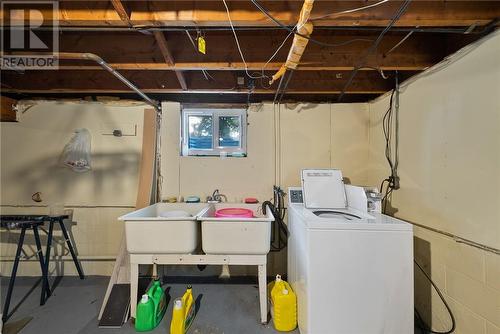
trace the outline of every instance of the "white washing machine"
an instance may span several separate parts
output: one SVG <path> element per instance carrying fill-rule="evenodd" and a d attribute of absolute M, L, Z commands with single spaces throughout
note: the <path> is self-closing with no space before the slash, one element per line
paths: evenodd
<path fill-rule="evenodd" d="M 340 170 L 302 170 L 302 188 L 290 188 L 288 199 L 288 225 L 290 233 L 288 245 L 288 279 L 297 295 L 298 301 L 298 326 L 302 334 L 408 334 L 414 332 L 413 315 L 413 232 L 410 224 L 376 212 L 368 212 L 366 195 L 363 188 L 343 184 Z"/>

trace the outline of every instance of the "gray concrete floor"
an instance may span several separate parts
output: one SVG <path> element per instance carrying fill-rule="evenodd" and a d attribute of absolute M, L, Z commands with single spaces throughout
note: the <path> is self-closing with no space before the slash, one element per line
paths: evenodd
<path fill-rule="evenodd" d="M 99 329 L 97 317 L 108 281 L 108 277 L 97 277 L 93 276 L 80 281 L 77 277 L 64 277 L 57 282 L 52 296 L 43 307 L 39 305 L 40 295 L 40 284 L 33 288 L 39 279 L 35 278 L 22 277 L 17 279 L 11 304 L 11 311 L 19 304 L 8 323 L 13 322 L 27 316 L 34 317 L 20 333 L 25 334 L 34 334 L 49 333 L 53 334 L 130 333 L 136 333 L 134 328 L 130 321 L 120 329 Z M 241 334 L 276 333 L 271 322 L 267 325 L 260 325 L 259 314 L 258 290 L 256 284 L 233 281 L 222 283 L 216 280 L 205 282 L 201 279 L 197 282 L 189 282 L 189 278 L 167 278 L 163 286 L 168 292 L 170 299 L 166 313 L 161 323 L 152 333 L 168 334 L 171 317 L 173 300 L 183 294 L 187 284 L 192 283 L 195 298 L 201 294 L 201 307 L 188 333 L 197 334 L 219 334 L 224 333 L 231 334 L 236 333 Z M 2 299 L 4 298 L 8 282 L 7 278 L 1 278 L 1 284 Z M 295 331 L 289 333 L 299 333 Z"/>

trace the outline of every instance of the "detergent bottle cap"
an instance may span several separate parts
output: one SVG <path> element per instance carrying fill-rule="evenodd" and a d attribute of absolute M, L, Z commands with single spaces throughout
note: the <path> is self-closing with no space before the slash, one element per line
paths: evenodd
<path fill-rule="evenodd" d="M 143 296 L 142 294 L 141 303 L 147 303 L 149 299 L 149 296 L 147 294 L 144 294 Z"/>
<path fill-rule="evenodd" d="M 281 281 L 281 275 L 277 274 L 276 277 L 276 281 Z"/>
<path fill-rule="evenodd" d="M 289 293 L 290 292 L 286 289 L 283 289 L 282 291 L 283 295 L 288 295 Z"/>
<path fill-rule="evenodd" d="M 174 308 L 176 308 L 177 309 L 182 308 L 182 300 L 180 299 L 175 299 L 174 304 Z"/>

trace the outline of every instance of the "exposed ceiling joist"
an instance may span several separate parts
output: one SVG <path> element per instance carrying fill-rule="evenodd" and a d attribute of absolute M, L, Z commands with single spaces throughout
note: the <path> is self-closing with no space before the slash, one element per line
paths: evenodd
<path fill-rule="evenodd" d="M 201 70 L 216 71 L 241 71 L 245 70 L 245 64 L 241 62 L 203 62 L 199 63 L 195 62 L 178 62 L 174 64 L 152 63 L 109 63 L 112 67 L 118 70 L 156 71 L 170 70 L 173 71 L 197 71 Z M 385 71 L 392 71 L 396 70 L 403 71 L 420 71 L 425 69 L 432 65 L 431 63 L 418 63 L 411 65 L 389 65 L 364 67 L 360 70 L 373 71 L 379 69 Z M 301 63 L 300 67 L 295 70 L 300 71 L 344 71 L 354 69 L 354 66 L 340 65 L 333 64 L 329 65 L 310 63 Z M 261 62 L 247 62 L 247 69 L 253 71 L 259 71 L 265 66 L 265 70 L 277 70 L 281 67 L 282 63 L 274 62 L 267 63 Z M 65 63 L 59 66 L 59 70 L 96 70 L 101 68 L 99 66 L 82 64 L 78 65 L 72 65 L 69 63 Z"/>
<path fill-rule="evenodd" d="M 228 26 L 225 10 L 221 2 L 214 0 L 204 1 L 127 1 L 128 13 L 132 26 Z M 500 17 L 500 9 L 497 5 L 497 1 L 442 1 L 414 0 L 410 10 L 398 21 L 397 26 L 469 26 L 473 24 L 484 25 L 496 17 Z M 110 5 L 108 1 L 60 1 L 59 21 L 62 26 L 125 26 L 129 23 L 122 21 L 123 11 L 110 10 Z M 381 6 L 376 7 L 366 11 L 361 11 L 339 16 L 326 17 L 314 21 L 315 26 L 384 26 L 388 24 L 391 16 L 400 5 L 400 1 L 391 1 Z M 231 1 L 231 16 L 235 26 L 274 26 L 275 24 L 259 11 L 248 1 Z M 288 25 L 294 25 L 297 21 L 302 1 L 278 1 L 262 1 L 263 5 L 279 20 Z M 311 17 L 315 18 L 366 5 L 367 1 L 319 1 Z"/>
<path fill-rule="evenodd" d="M 166 64 L 171 66 L 175 66 L 175 63 L 168 46 L 167 41 L 163 32 L 159 31 L 156 31 L 153 33 L 164 59 Z M 180 69 L 174 69 L 177 78 L 183 90 L 187 90 L 188 88 L 185 77 Z"/>
<path fill-rule="evenodd" d="M 65 32 L 60 35 L 60 52 L 91 52 L 97 54 L 118 69 L 153 70 L 240 70 L 244 67 L 230 31 L 204 33 L 208 51 L 203 55 L 194 50 L 185 32 L 176 32 L 162 33 L 168 41 L 169 54 L 175 54 L 175 64 L 169 56 L 164 56 L 154 35 L 147 35 L 137 32 L 97 32 Z M 448 54 L 446 46 L 451 45 L 454 52 L 453 39 L 445 35 L 432 35 L 414 34 L 399 47 L 388 55 L 383 54 L 400 42 L 404 37 L 405 33 L 392 33 L 384 37 L 379 49 L 381 54 L 371 57 L 366 64 L 366 68 L 380 68 L 384 70 L 421 70 L 431 66 Z M 334 71 L 352 69 L 359 56 L 375 37 L 374 33 L 354 33 L 322 32 L 314 36 L 319 40 L 331 43 L 339 43 L 337 48 L 324 48 L 312 43 L 307 48 L 301 60 L 298 70 L 330 70 Z M 276 32 L 270 35 L 266 32 L 238 32 L 238 36 L 249 70 L 257 71 L 262 69 L 270 57 L 286 37 L 286 32 Z M 269 70 L 278 70 L 277 65 L 286 59 L 291 39 L 290 37 L 275 57 L 264 69 Z M 61 62 L 61 69 L 94 69 L 94 65 L 89 63 Z M 466 38 L 461 35 L 459 41 Z"/>
<path fill-rule="evenodd" d="M 132 26 L 133 24 L 130 20 L 130 13 L 123 4 L 121 0 L 111 0 L 111 2 L 115 10 L 119 16 L 122 22 L 129 26 Z"/>
<path fill-rule="evenodd" d="M 174 60 L 169 49 L 167 42 L 164 35 L 161 31 L 156 31 L 153 33 L 157 44 L 160 49 L 162 55 L 167 65 L 174 65 Z M 127 25 L 132 26 L 133 24 L 130 19 L 130 13 L 123 4 L 121 0 L 111 0 L 112 5 L 122 21 Z M 175 70 L 175 73 L 183 90 L 187 90 L 187 84 L 183 74 L 180 70 Z"/>
<path fill-rule="evenodd" d="M 125 93 L 129 91 L 123 84 L 102 71 L 96 70 L 88 71 L 59 71 L 57 76 L 49 75 L 54 71 L 27 71 L 23 73 L 8 71 L 2 72 L 2 80 L 11 83 L 10 87 L 3 91 L 23 93 L 32 93 L 36 92 L 45 93 L 51 92 L 58 93 L 63 92 L 67 93 L 76 92 Z M 217 71 L 212 72 L 213 79 L 207 81 L 201 72 L 191 71 L 185 73 L 190 83 L 189 90 L 183 90 L 172 71 L 152 71 L 145 75 L 139 71 L 125 71 L 120 72 L 145 92 L 152 93 L 180 93 L 184 92 L 209 93 L 224 93 L 228 94 L 246 92 L 265 94 L 275 94 L 275 87 L 268 89 L 258 86 L 249 89 L 250 82 L 247 78 L 242 86 L 237 83 L 237 77 L 244 77 L 244 72 Z M 333 72 L 313 72 L 304 71 L 296 73 L 288 88 L 289 93 L 303 94 L 312 93 L 333 94 L 339 92 L 345 83 L 348 76 L 349 71 Z M 359 73 L 357 79 L 349 89 L 348 93 L 362 93 L 371 94 L 384 93 L 393 87 L 392 79 L 384 80 L 377 71 L 364 71 Z M 409 77 L 417 72 L 404 72 L 403 76 Z"/>
<path fill-rule="evenodd" d="M 249 1 L 227 0 L 231 18 L 237 29 L 237 34 L 246 65 L 242 60 L 229 27 L 227 13 L 221 0 L 177 1 L 127 1 L 123 0 L 71 1 L 59 1 L 60 26 L 68 28 L 59 32 L 59 52 L 68 53 L 90 52 L 98 55 L 144 91 L 162 98 L 173 97 L 181 101 L 195 100 L 223 102 L 225 97 L 230 101 L 242 99 L 271 100 L 276 91 L 277 83 L 269 87 L 267 78 L 286 60 L 292 41 L 291 36 L 285 41 L 288 31 L 279 28 Z M 396 23 L 399 28 L 386 34 L 374 52 L 368 55 L 359 72 L 346 92 L 346 101 L 366 101 L 393 88 L 394 71 L 399 71 L 401 81 L 437 63 L 445 57 L 494 29 L 500 16 L 500 1 L 471 1 L 413 0 L 407 11 Z M 399 0 L 392 0 L 377 6 L 344 15 L 322 16 L 376 3 L 376 0 L 317 0 L 311 15 L 315 28 L 311 37 L 321 43 L 310 43 L 303 54 L 285 95 L 303 101 L 332 101 L 339 95 L 360 58 L 382 31 L 401 4 Z M 125 86 L 111 78 L 95 64 L 83 61 L 61 59 L 58 71 L 2 71 L 2 92 L 20 96 L 55 96 L 110 95 L 126 96 L 130 93 Z M 295 26 L 303 0 L 258 0 L 273 16 L 286 25 Z M 194 49 L 184 29 L 199 30 L 206 40 L 206 54 L 202 54 Z M 50 43 L 52 36 L 49 19 L 46 26 L 35 30 L 36 35 Z M 469 34 L 464 34 L 468 27 L 477 27 Z M 336 45 L 325 48 L 324 43 Z"/>
<path fill-rule="evenodd" d="M 184 103 L 219 103 L 223 104 L 232 103 L 254 103 L 266 101 L 272 102 L 274 95 L 253 93 L 249 97 L 248 92 L 242 92 L 231 94 L 225 94 L 213 93 L 203 94 L 188 92 L 180 93 L 148 93 L 148 95 L 157 100 L 162 101 L 176 101 Z M 93 99 L 97 101 L 102 98 L 106 100 L 109 96 L 127 99 L 138 99 L 135 95 L 128 93 L 87 93 L 83 92 L 61 93 L 43 93 L 37 92 L 30 96 L 36 96 L 36 98 L 50 99 L 69 99 L 73 100 L 78 98 Z M 286 93 L 283 101 L 284 103 L 293 102 L 308 102 L 315 103 L 336 101 L 337 94 L 292 94 Z M 381 94 L 349 94 L 344 97 L 344 103 L 365 102 L 375 98 Z M 26 98 L 29 94 L 5 93 L 10 97 L 19 99 Z"/>

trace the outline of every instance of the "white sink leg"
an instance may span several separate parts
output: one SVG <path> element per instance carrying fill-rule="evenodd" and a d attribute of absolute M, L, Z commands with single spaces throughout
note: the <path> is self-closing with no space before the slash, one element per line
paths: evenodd
<path fill-rule="evenodd" d="M 260 308 L 261 316 L 261 323 L 266 325 L 267 321 L 267 291 L 266 270 L 266 266 L 265 264 L 263 265 L 258 265 L 258 271 L 259 293 Z"/>
<path fill-rule="evenodd" d="M 131 318 L 136 318 L 137 297 L 138 289 L 139 264 L 133 263 L 131 263 L 130 266 L 130 301 L 131 305 L 130 306 L 130 310 Z"/>

